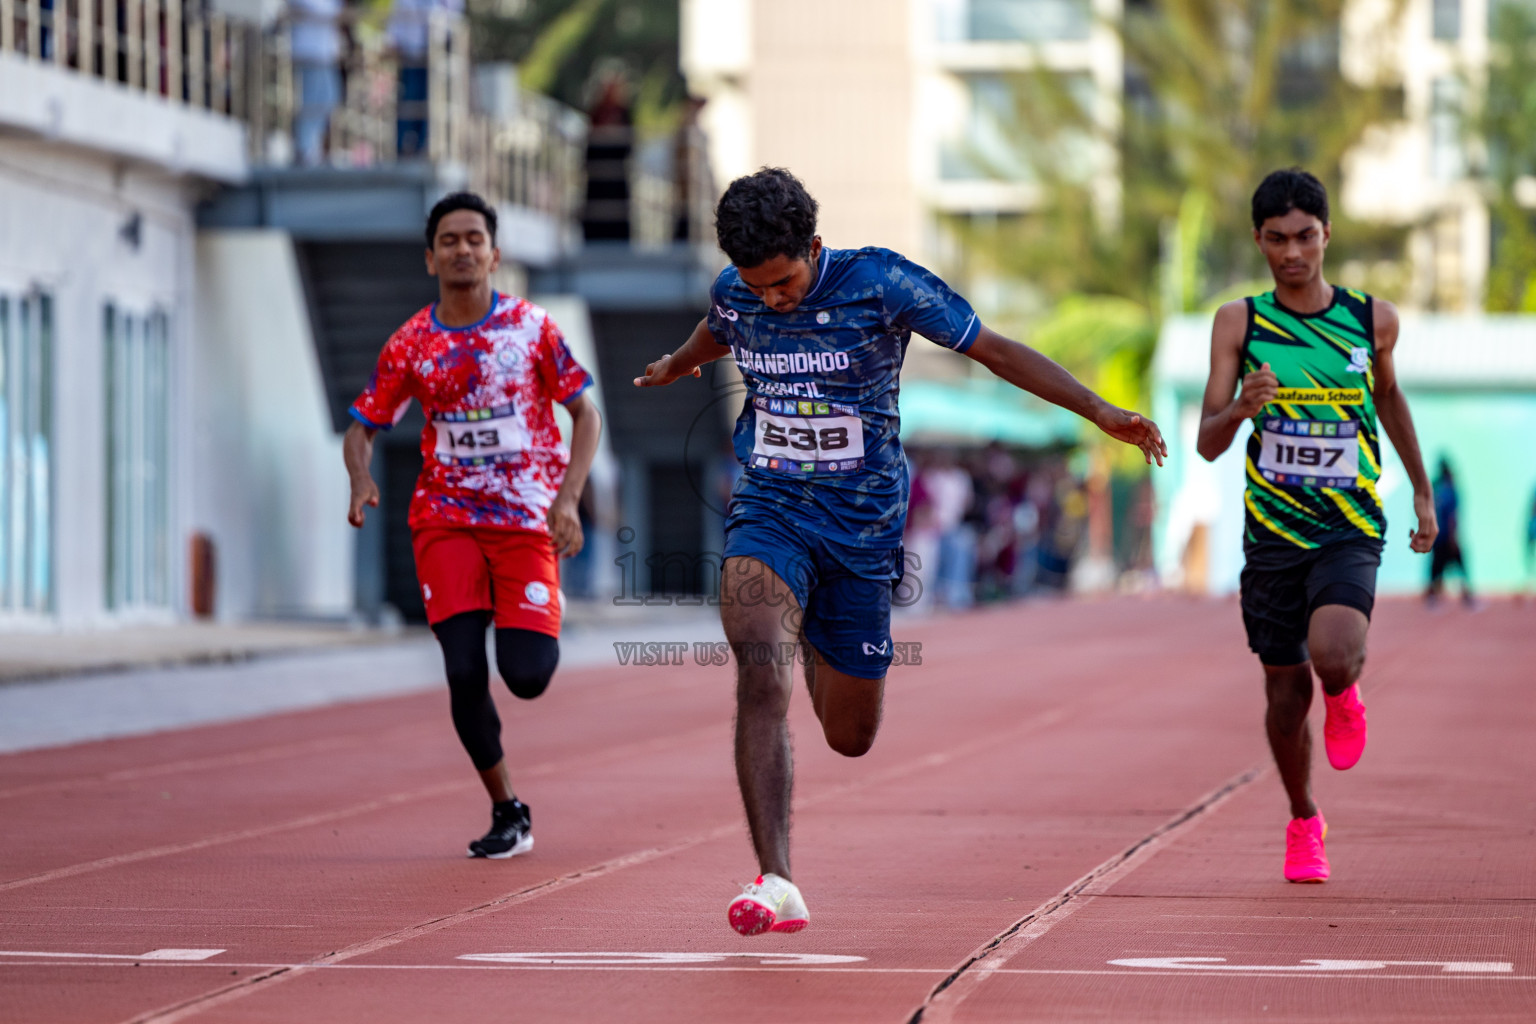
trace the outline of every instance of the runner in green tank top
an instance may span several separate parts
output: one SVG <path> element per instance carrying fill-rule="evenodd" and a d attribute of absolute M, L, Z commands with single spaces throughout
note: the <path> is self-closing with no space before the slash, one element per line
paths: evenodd
<path fill-rule="evenodd" d="M 1330 303 L 1318 313 L 1299 313 L 1285 307 L 1273 291 L 1247 299 L 1247 324 L 1241 364 L 1245 375 L 1267 366 L 1280 384 L 1277 396 L 1254 416 L 1247 448 L 1245 505 L 1247 509 L 1245 537 L 1248 544 L 1282 543 L 1306 550 L 1343 540 L 1384 537 L 1386 522 L 1374 485 L 1381 474 L 1374 396 L 1374 299 L 1359 292 L 1334 286 Z"/>
<path fill-rule="evenodd" d="M 1316 672 L 1326 698 L 1325 749 L 1334 768 L 1352 768 L 1365 747 L 1366 719 L 1357 688 L 1387 523 L 1375 487 L 1381 471 L 1378 415 L 1413 484 L 1417 528 L 1409 535 L 1412 551 L 1429 552 L 1437 530 L 1432 494 L 1405 397 L 1397 383 L 1393 359 L 1399 321 L 1393 304 L 1325 282 L 1321 266 L 1331 231 L 1326 190 L 1314 176 L 1296 168 L 1270 174 L 1252 197 L 1253 234 L 1275 280 L 1274 291 L 1221 306 L 1213 326 L 1211 371 L 1204 397 L 1198 451 L 1211 461 L 1228 449 L 1243 421 L 1252 421 L 1245 466 L 1245 566 L 1241 579 L 1242 609 L 1250 647 L 1260 658 L 1266 678 L 1268 740 L 1291 806 L 1283 875 L 1292 882 L 1323 882 L 1330 873 L 1323 842 L 1327 827 L 1310 792 L 1311 741 L 1307 723 Z"/>

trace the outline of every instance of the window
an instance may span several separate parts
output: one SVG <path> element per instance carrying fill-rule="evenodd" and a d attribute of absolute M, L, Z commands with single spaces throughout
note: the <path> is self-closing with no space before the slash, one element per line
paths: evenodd
<path fill-rule="evenodd" d="M 1437 181 L 1451 181 L 1461 178 L 1465 172 L 1465 160 L 1461 136 L 1461 83 L 1456 77 L 1445 76 L 1434 79 L 1431 85 L 1431 105 L 1429 120 L 1431 149 L 1430 153 L 1431 173 Z"/>
<path fill-rule="evenodd" d="M 1082 74 L 1062 74 L 1051 81 L 1056 94 L 1047 98 L 1027 76 L 979 74 L 963 76 L 968 115 L 952 136 L 940 143 L 940 179 L 947 181 L 982 181 L 1025 184 L 1039 180 L 1034 162 L 1047 159 L 1070 180 L 1085 181 L 1093 171 L 1093 143 L 1084 128 L 1060 126 L 1047 138 L 1035 138 L 1029 129 L 1025 111 L 1047 109 L 1046 104 L 1071 104 L 1084 116 L 1093 109 L 1095 86 L 1092 78 Z"/>
<path fill-rule="evenodd" d="M 1487 5 L 1488 19 L 1488 33 L 1491 38 L 1498 38 L 1502 32 L 1507 31 L 1510 22 L 1501 22 L 1506 10 L 1516 13 L 1522 13 L 1527 19 L 1536 15 L 1536 0 L 1489 0 Z"/>
<path fill-rule="evenodd" d="M 1330 90 L 1340 76 L 1340 28 L 1336 25 L 1297 40 L 1285 49 L 1280 58 L 1278 97 L 1280 108 L 1288 110 L 1306 109 L 1326 100 Z"/>
<path fill-rule="evenodd" d="M 169 580 L 169 333 L 167 316 L 158 312 L 140 317 L 109 305 L 104 316 L 107 529 L 106 605 L 114 610 L 168 606 L 171 599 Z"/>
<path fill-rule="evenodd" d="M 53 600 L 52 526 L 52 301 L 49 295 L 36 292 L 19 297 L 0 294 L 0 612 L 48 612 Z"/>
<path fill-rule="evenodd" d="M 1035 43 L 1088 39 L 1093 19 L 1090 0 L 934 0 L 940 42 L 977 42 L 1010 41 Z"/>
<path fill-rule="evenodd" d="M 1453 41 L 1460 38 L 1461 6 L 1460 0 L 1432 0 L 1432 34 L 1435 39 Z"/>

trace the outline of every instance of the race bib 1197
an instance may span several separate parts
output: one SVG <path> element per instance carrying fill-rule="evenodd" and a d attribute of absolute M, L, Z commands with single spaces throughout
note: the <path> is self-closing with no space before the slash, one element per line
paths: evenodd
<path fill-rule="evenodd" d="M 451 413 L 445 412 L 434 415 L 431 421 L 436 432 L 436 457 L 442 462 L 472 465 L 502 462 L 514 457 L 526 449 L 528 439 L 526 429 L 514 406 L 509 405 L 494 408 Z"/>
<path fill-rule="evenodd" d="M 864 466 L 864 446 L 862 422 L 857 407 L 835 403 L 755 397 L 753 401 L 755 418 L 751 466 L 772 471 L 801 474 L 850 472 Z"/>
<path fill-rule="evenodd" d="M 1357 487 L 1359 456 L 1359 424 L 1355 421 L 1320 421 L 1271 417 L 1263 420 L 1260 433 L 1261 449 L 1257 465 L 1258 471 L 1267 480 L 1284 485 L 1347 488 Z"/>

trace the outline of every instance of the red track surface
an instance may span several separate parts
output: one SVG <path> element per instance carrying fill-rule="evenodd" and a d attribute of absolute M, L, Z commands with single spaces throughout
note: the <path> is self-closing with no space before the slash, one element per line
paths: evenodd
<path fill-rule="evenodd" d="M 1289 886 L 1279 876 L 1286 808 L 1263 745 L 1259 669 L 1243 647 L 1237 606 L 1167 600 L 1026 606 L 904 627 L 897 638 L 923 642 L 923 664 L 892 674 L 883 735 L 870 756 L 850 762 L 827 751 L 798 692 L 795 872 L 813 914 L 807 932 L 742 940 L 725 925 L 725 902 L 754 872 L 731 770 L 729 669 L 620 667 L 564 673 L 538 703 L 503 708 L 517 789 L 534 808 L 536 851 L 508 862 L 467 861 L 461 849 L 483 826 L 485 803 L 448 725 L 445 694 L 414 696 L 0 758 L 0 952 L 68 956 L 0 955 L 0 1020 L 28 1024 L 136 1021 L 630 1021 L 899 1022 L 1068 1020 L 1393 1021 L 1536 1019 L 1536 718 L 1536 611 L 1503 604 L 1475 616 L 1386 602 L 1378 612 L 1364 688 L 1373 733 L 1364 761 L 1342 776 L 1317 760 L 1335 878 L 1324 886 Z M 460 959 L 479 954 L 673 953 L 665 962 L 539 963 Z M 134 960 L 153 949 L 222 949 L 203 961 Z M 863 958 L 818 965 L 774 959 L 775 953 Z"/>

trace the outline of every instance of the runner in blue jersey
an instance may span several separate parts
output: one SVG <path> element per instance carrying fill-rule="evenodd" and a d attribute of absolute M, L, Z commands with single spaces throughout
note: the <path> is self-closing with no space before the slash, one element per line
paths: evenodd
<path fill-rule="evenodd" d="M 929 271 L 884 248 L 826 249 L 816 231 L 817 203 L 788 170 L 767 168 L 730 184 L 715 213 L 719 244 L 732 262 L 712 287 L 710 312 L 679 350 L 647 366 L 636 386 L 660 386 L 699 372 L 701 364 L 732 355 L 748 391 L 733 440 L 744 471 L 734 491 L 727 521 L 721 593 L 722 624 L 737 661 L 736 769 L 761 875 L 727 907 L 730 923 L 742 935 L 799 931 L 809 922 L 804 900 L 790 878 L 789 823 L 792 763 L 786 715 L 792 687 L 791 666 L 778 652 L 800 648 L 809 693 L 829 746 L 847 757 L 870 750 L 880 722 L 884 679 L 892 659 L 890 616 L 892 590 L 905 571 L 901 544 L 908 499 L 907 468 L 899 440 L 899 371 L 912 332 L 969 356 L 1012 384 L 1079 414 L 1160 464 L 1168 451 L 1151 420 L 1107 404 L 1053 361 L 986 328 L 965 300 Z"/>

